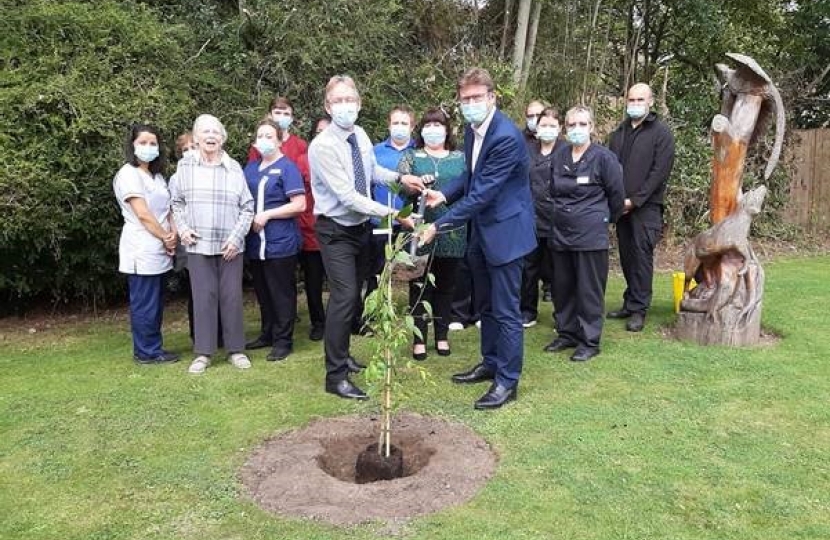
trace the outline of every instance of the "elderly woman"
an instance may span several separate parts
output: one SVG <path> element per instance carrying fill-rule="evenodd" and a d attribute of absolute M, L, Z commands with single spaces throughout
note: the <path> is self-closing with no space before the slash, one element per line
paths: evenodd
<path fill-rule="evenodd" d="M 592 111 L 584 105 L 570 108 L 565 117 L 568 144 L 553 152 L 550 189 L 553 200 L 551 247 L 553 251 L 553 291 L 558 337 L 544 348 L 549 353 L 576 347 L 570 359 L 574 361 L 587 361 L 598 354 L 604 319 L 604 297 L 608 273 L 609 225 L 623 213 L 625 196 L 622 180 L 622 169 L 616 157 L 607 148 L 591 142 L 594 123 Z"/>
<path fill-rule="evenodd" d="M 211 363 L 211 358 L 217 349 L 218 317 L 221 312 L 224 345 L 232 365 L 239 369 L 247 369 L 252 365 L 244 352 L 245 344 L 243 323 L 242 280 L 243 261 L 240 254 L 244 246 L 244 238 L 250 227 L 254 216 L 254 202 L 239 164 L 224 152 L 222 147 L 227 137 L 226 130 L 218 119 L 210 115 L 200 115 L 193 125 L 193 134 L 199 150 L 198 155 L 187 156 L 180 160 L 171 184 L 173 216 L 182 241 L 187 251 L 194 307 L 194 350 L 196 357 L 188 368 L 191 374 L 202 374 Z"/>
<path fill-rule="evenodd" d="M 256 213 L 251 229 L 246 239 L 246 252 L 261 313 L 261 334 L 257 341 L 270 343 L 272 348 L 266 359 L 270 361 L 280 361 L 290 355 L 293 349 L 293 336 L 297 305 L 296 268 L 302 241 L 296 217 L 304 211 L 306 202 L 303 178 L 297 166 L 281 152 L 284 129 L 268 118 L 258 124 L 254 146 L 260 157 L 246 166 L 244 173 L 250 192 L 256 195 Z"/>
<path fill-rule="evenodd" d="M 429 302 L 432 308 L 436 353 L 441 356 L 447 356 L 451 354 L 448 336 L 452 302 L 458 265 L 466 250 L 466 226 L 440 235 L 435 242 L 419 249 L 418 255 L 429 255 L 428 270 L 435 277 L 433 282 L 422 277 L 412 281 L 409 286 L 409 299 L 411 311 L 415 319 L 415 324 L 422 334 L 413 336 L 412 358 L 419 361 L 427 359 L 426 343 L 428 324 L 424 302 Z M 398 166 L 400 173 L 434 178 L 433 189 L 442 189 L 465 170 L 464 154 L 457 150 L 449 117 L 440 108 L 430 108 L 425 112 L 416 129 L 415 147 L 405 151 Z M 424 221 L 430 224 L 450 209 L 443 204 L 435 208 L 425 209 Z"/>
<path fill-rule="evenodd" d="M 172 258 L 176 245 L 176 234 L 169 220 L 170 194 L 161 173 L 165 162 L 160 135 L 155 126 L 136 124 L 130 129 L 125 150 L 125 163 L 113 179 L 113 187 L 124 221 L 119 247 L 119 271 L 128 275 L 130 311 L 135 362 L 146 365 L 176 362 L 180 356 L 162 349 L 163 277 L 172 267 Z"/>

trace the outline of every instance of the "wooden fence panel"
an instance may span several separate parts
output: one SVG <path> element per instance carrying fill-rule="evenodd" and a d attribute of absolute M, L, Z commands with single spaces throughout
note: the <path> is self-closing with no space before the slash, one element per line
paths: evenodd
<path fill-rule="evenodd" d="M 800 225 L 813 232 L 823 232 L 830 231 L 830 129 L 798 130 L 794 133 L 797 143 L 791 148 L 790 161 L 792 176 L 790 186 L 788 209 L 785 214 L 787 221 Z"/>

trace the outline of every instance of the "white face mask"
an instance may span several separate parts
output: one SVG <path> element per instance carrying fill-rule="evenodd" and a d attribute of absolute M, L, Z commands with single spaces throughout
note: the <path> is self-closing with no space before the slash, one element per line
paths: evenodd
<path fill-rule="evenodd" d="M 134 147 L 134 154 L 137 159 L 143 162 L 149 163 L 155 160 L 159 155 L 159 149 L 157 145 L 143 145 L 136 144 Z"/>
<path fill-rule="evenodd" d="M 427 126 L 421 129 L 421 136 L 425 144 L 432 146 L 442 145 L 446 139 L 446 128 L 443 126 Z"/>
<path fill-rule="evenodd" d="M 560 132 L 559 128 L 551 126 L 539 126 L 536 131 L 536 135 L 537 139 L 544 142 L 548 142 L 555 141 L 558 137 Z"/>
<path fill-rule="evenodd" d="M 358 116 L 358 104 L 345 102 L 341 103 L 336 103 L 331 105 L 331 113 L 332 119 L 341 129 L 349 129 L 354 126 Z"/>

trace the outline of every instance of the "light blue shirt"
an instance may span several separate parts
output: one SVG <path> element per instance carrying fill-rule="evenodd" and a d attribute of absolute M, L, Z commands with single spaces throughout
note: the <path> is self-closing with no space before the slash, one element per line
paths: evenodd
<path fill-rule="evenodd" d="M 398 173 L 383 167 L 377 163 L 371 142 L 363 129 L 356 125 L 352 130 L 345 130 L 332 123 L 309 144 L 308 153 L 312 192 L 315 200 L 314 211 L 315 216 L 325 216 L 344 226 L 352 226 L 364 223 L 371 217 L 383 217 L 394 212 L 394 208 L 374 201 L 371 196 L 371 184 L 391 184 L 398 181 Z M 355 186 L 351 147 L 347 139 L 351 133 L 355 133 L 367 180 L 367 188 L 365 193 L 358 192 Z"/>

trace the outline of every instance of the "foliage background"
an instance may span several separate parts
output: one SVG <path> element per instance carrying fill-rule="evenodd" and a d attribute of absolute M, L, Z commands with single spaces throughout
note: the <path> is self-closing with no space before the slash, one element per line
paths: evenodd
<path fill-rule="evenodd" d="M 667 221 L 670 234 L 683 238 L 705 227 L 709 173 L 708 124 L 718 106 L 711 66 L 730 50 L 754 56 L 780 86 L 792 125 L 808 128 L 827 124 L 830 81 L 824 68 L 830 55 L 830 0 L 795 2 L 788 0 L 575 0 L 567 3 L 543 0 L 538 42 L 527 87 L 517 88 L 510 82 L 511 67 L 499 52 L 505 0 L 491 0 L 478 9 L 473 2 L 458 0 L 181 0 L 110 0 L 94 1 L 0 0 L 0 219 L 0 313 L 23 310 L 34 301 L 101 303 L 122 297 L 124 281 L 116 272 L 120 221 L 110 182 L 122 162 L 125 128 L 135 120 L 159 124 L 169 144 L 201 113 L 210 112 L 223 120 L 229 132 L 228 152 L 242 160 L 253 126 L 274 94 L 286 94 L 295 102 L 301 135 L 322 110 L 322 89 L 331 74 L 346 72 L 356 77 L 365 101 L 360 122 L 377 140 L 385 136 L 385 114 L 392 104 L 404 102 L 419 110 L 439 103 L 454 113 L 454 83 L 459 73 L 472 64 L 489 68 L 497 79 L 502 107 L 519 119 L 523 102 L 539 96 L 563 109 L 582 100 L 595 106 L 605 131 L 621 117 L 620 97 L 630 80 L 651 81 L 678 139 L 678 158 L 670 189 Z M 756 225 L 760 235 L 786 239 L 793 234 L 771 211 Z M 779 209 L 786 200 L 787 174 L 781 169 L 772 180 L 768 209 Z M 749 165 L 745 183 L 758 183 L 763 166 L 762 156 Z"/>

